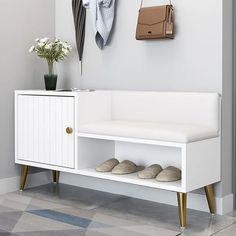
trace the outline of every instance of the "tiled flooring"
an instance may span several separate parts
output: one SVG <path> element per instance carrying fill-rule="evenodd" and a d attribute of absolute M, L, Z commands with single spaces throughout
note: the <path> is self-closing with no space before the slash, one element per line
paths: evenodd
<path fill-rule="evenodd" d="M 158 236 L 193 235 L 206 236 L 210 235 L 219 236 L 236 236 L 236 213 L 226 216 L 214 216 L 213 218 L 207 213 L 190 210 L 188 212 L 188 227 L 184 232 L 180 232 L 177 209 L 176 207 L 144 201 L 127 197 L 114 195 L 60 184 L 59 185 L 49 184 L 20 192 L 12 193 L 0 196 L 0 236 L 102 236 Z"/>

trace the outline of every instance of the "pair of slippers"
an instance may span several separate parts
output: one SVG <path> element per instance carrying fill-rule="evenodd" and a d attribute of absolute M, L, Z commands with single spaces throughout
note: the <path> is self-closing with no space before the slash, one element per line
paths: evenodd
<path fill-rule="evenodd" d="M 138 166 L 134 163 L 128 160 L 125 160 L 120 163 L 117 159 L 113 158 L 106 161 L 100 165 L 96 167 L 96 171 L 99 172 L 111 172 L 114 174 L 120 175 L 134 173 L 139 171 L 144 170 L 145 167 L 141 166 Z"/>
<path fill-rule="evenodd" d="M 142 179 L 152 179 L 156 178 L 157 181 L 162 182 L 170 182 L 177 181 L 181 179 L 181 170 L 178 169 L 178 168 L 171 166 L 169 166 L 163 170 L 161 166 L 158 164 L 154 164 L 141 171 L 138 173 L 138 177 Z"/>
<path fill-rule="evenodd" d="M 100 165 L 96 167 L 96 171 L 101 172 L 111 172 L 114 174 L 121 175 L 133 173 L 138 172 L 138 177 L 142 179 L 152 179 L 156 178 L 157 181 L 164 182 L 169 182 L 176 181 L 181 179 L 181 170 L 175 167 L 171 166 L 168 167 L 163 170 L 161 166 L 157 164 L 152 165 L 146 168 L 143 166 L 138 166 L 134 163 L 130 161 L 126 160 L 125 160 L 120 163 L 117 159 L 113 158 L 106 161 Z"/>

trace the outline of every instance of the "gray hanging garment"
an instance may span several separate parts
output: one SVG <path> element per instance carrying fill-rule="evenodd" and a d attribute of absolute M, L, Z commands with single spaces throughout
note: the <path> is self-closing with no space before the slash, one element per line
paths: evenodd
<path fill-rule="evenodd" d="M 92 23 L 94 29 L 95 39 L 97 46 L 101 49 L 105 46 L 107 45 L 108 39 L 110 35 L 111 29 L 112 31 L 113 22 L 115 14 L 115 0 L 83 0 L 84 7 L 88 8 L 90 12 Z"/>
<path fill-rule="evenodd" d="M 79 60 L 81 61 L 81 75 L 82 73 L 82 61 L 84 45 L 85 32 L 86 14 L 86 10 L 83 5 L 83 1 L 81 0 L 72 0 L 72 9 L 74 18 L 75 32 L 77 48 L 79 56 Z"/>

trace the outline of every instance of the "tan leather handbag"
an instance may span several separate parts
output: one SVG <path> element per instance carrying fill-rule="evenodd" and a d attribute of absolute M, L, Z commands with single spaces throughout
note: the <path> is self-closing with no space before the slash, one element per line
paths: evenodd
<path fill-rule="evenodd" d="M 173 15 L 174 9 L 171 3 L 171 0 L 169 5 L 160 6 L 148 7 L 142 7 L 143 3 L 143 0 L 142 0 L 140 6 L 138 20 L 136 32 L 136 39 L 138 40 L 155 39 L 174 38 L 174 24 Z"/>

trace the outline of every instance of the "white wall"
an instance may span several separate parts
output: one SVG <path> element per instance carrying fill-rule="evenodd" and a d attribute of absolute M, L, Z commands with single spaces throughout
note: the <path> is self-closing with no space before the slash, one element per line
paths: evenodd
<path fill-rule="evenodd" d="M 222 0 L 190 0 L 172 1 L 176 9 L 176 30 L 177 32 L 175 40 L 135 41 L 135 34 L 137 18 L 140 0 L 117 0 L 117 15 L 113 34 L 110 45 L 102 51 L 97 48 L 94 41 L 90 18 L 87 18 L 87 23 L 83 67 L 83 79 L 80 78 L 79 68 L 76 51 L 70 59 L 63 64 L 59 64 L 58 72 L 64 80 L 62 84 L 67 84 L 71 86 L 93 87 L 97 89 L 120 89 L 153 90 L 178 90 L 201 91 L 216 91 L 221 92 L 222 86 Z M 73 21 L 70 1 L 66 0 L 56 0 L 56 35 L 59 37 L 69 41 L 75 48 Z M 166 3 L 166 0 L 146 0 L 145 3 Z"/>
<path fill-rule="evenodd" d="M 1 34 L 0 41 L 0 73 L 1 77 L 0 82 L 0 112 L 1 110 L 0 120 L 0 179 L 12 177 L 18 175 L 18 169 L 14 162 L 14 90 L 18 89 L 39 88 L 43 88 L 43 75 L 46 70 L 45 64 L 34 56 L 28 53 L 29 48 L 37 37 L 50 36 L 54 36 L 55 22 L 55 16 L 54 12 L 55 8 L 54 4 L 54 0 L 22 0 L 18 1 L 0 0 L 0 30 Z"/>
<path fill-rule="evenodd" d="M 140 0 L 117 0 L 117 14 L 113 32 L 110 43 L 103 51 L 99 50 L 95 44 L 89 17 L 87 23 L 83 67 L 83 77 L 80 76 L 78 58 L 75 50 L 68 60 L 58 65 L 57 70 L 60 77 L 59 87 L 73 87 L 103 89 L 161 90 L 186 91 L 213 91 L 223 94 L 223 113 L 222 122 L 223 126 L 222 155 L 222 184 L 218 185 L 217 192 L 218 197 L 232 194 L 232 145 L 231 141 L 232 117 L 231 119 L 232 110 L 231 106 L 232 100 L 232 51 L 232 0 L 190 0 L 172 1 L 176 11 L 176 39 L 169 40 L 135 41 L 135 31 L 138 11 Z M 56 36 L 70 42 L 75 47 L 73 20 L 70 1 L 66 0 L 56 0 Z M 165 3 L 168 1 L 145 0 L 149 4 Z M 97 186 L 102 187 L 97 181 Z M 95 184 L 87 185 L 91 187 Z"/>

